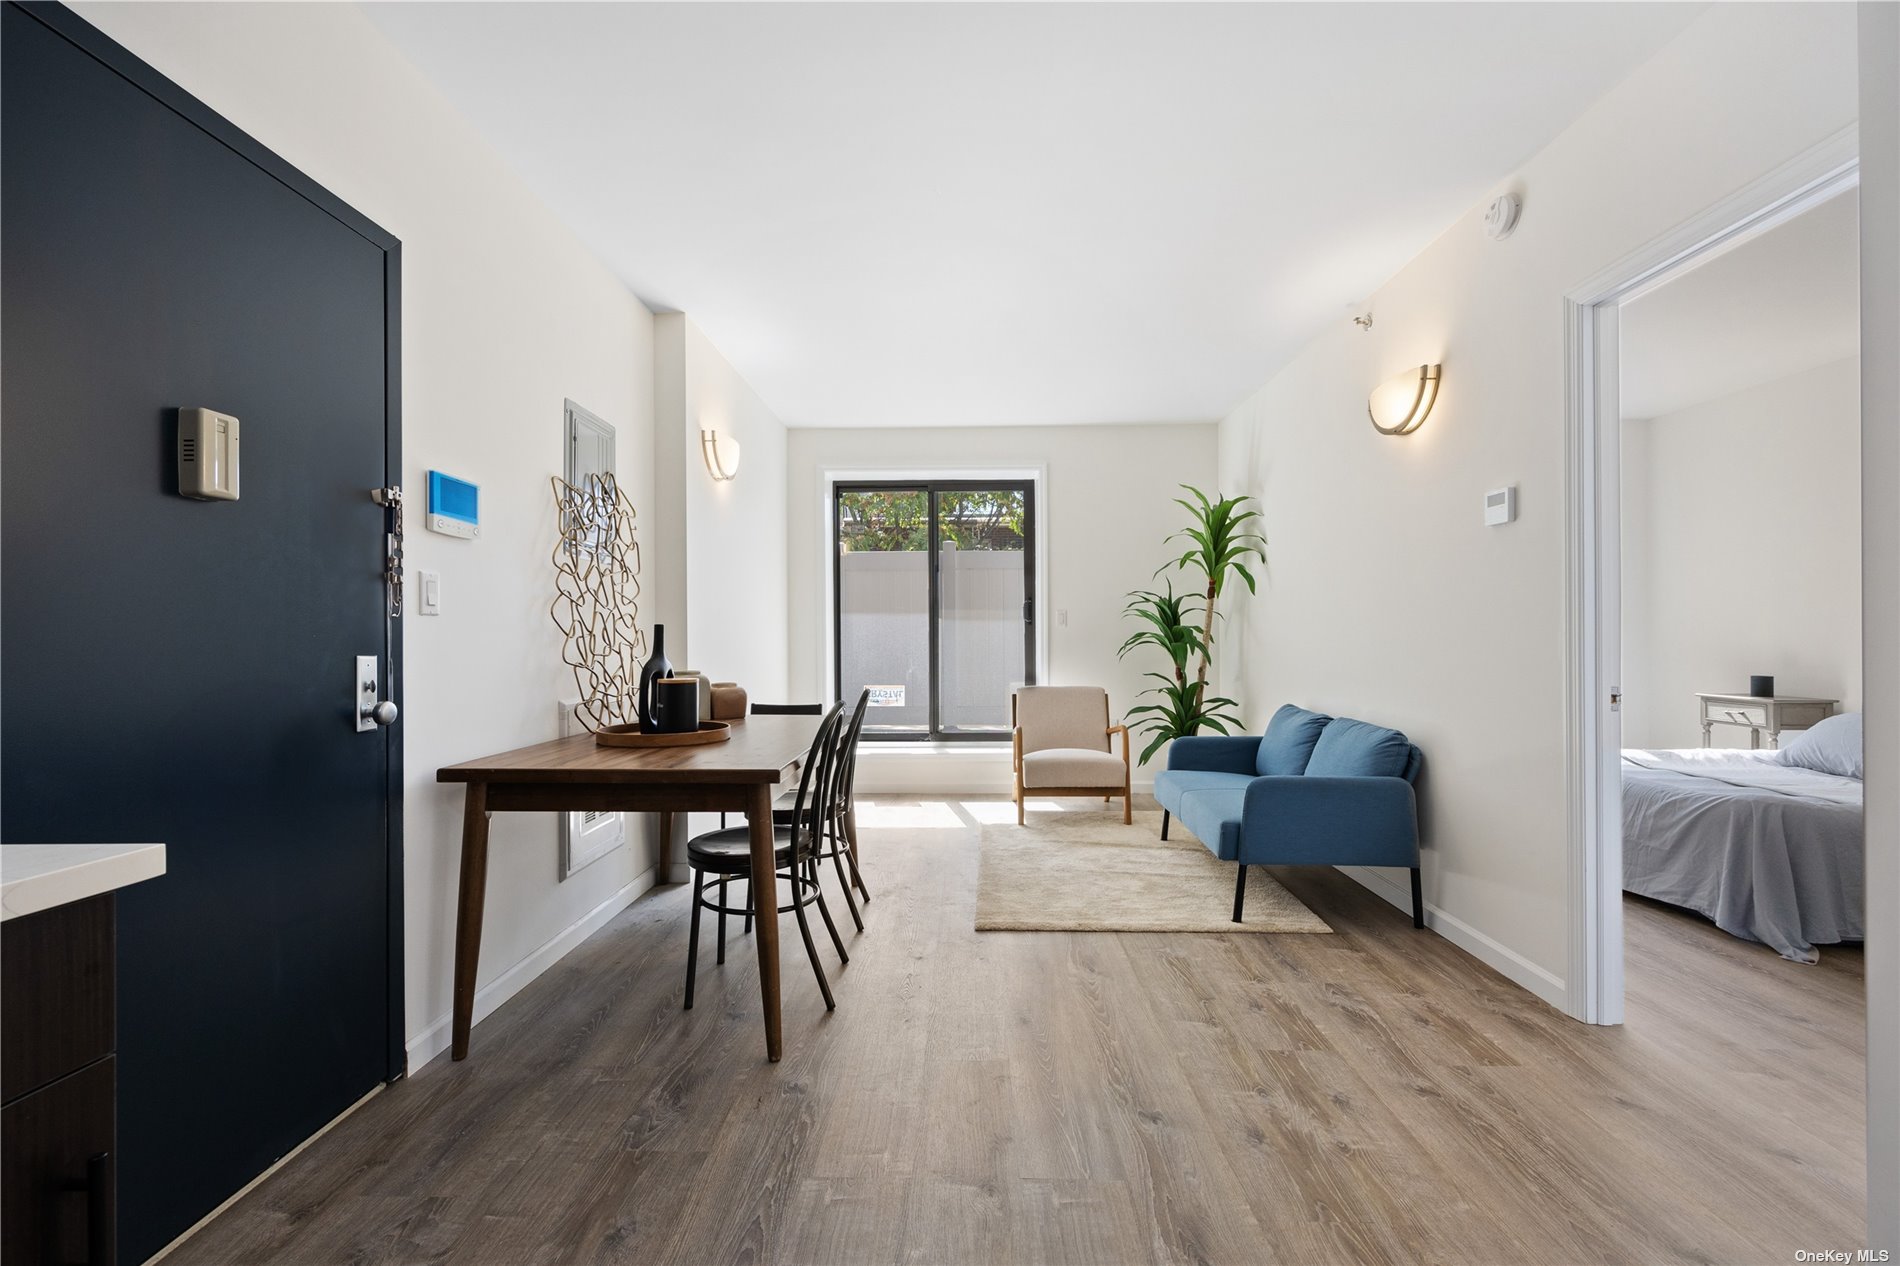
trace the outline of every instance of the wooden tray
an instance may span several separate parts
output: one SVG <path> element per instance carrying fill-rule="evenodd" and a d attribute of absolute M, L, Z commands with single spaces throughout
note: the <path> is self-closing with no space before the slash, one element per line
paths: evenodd
<path fill-rule="evenodd" d="M 677 733 L 643 732 L 638 725 L 622 725 L 610 726 L 595 733 L 595 742 L 601 746 L 645 748 L 703 745 L 727 741 L 731 735 L 730 725 L 722 721 L 701 721 L 697 730 Z"/>

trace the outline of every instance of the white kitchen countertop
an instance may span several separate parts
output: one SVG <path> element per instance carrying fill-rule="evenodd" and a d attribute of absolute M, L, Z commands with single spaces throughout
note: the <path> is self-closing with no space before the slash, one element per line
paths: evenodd
<path fill-rule="evenodd" d="M 165 844 L 159 843 L 136 844 L 0 844 L 0 921 L 63 905 L 163 875 L 166 868 Z"/>

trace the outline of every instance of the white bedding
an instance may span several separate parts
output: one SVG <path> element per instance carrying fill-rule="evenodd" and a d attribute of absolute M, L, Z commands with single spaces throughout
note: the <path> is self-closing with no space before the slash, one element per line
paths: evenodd
<path fill-rule="evenodd" d="M 1680 773 L 1790 795 L 1808 797 L 1856 807 L 1863 806 L 1863 782 L 1778 762 L 1779 753 L 1772 751 L 1708 748 L 1658 751 L 1633 749 L 1623 751 L 1624 760 L 1642 767 Z"/>
<path fill-rule="evenodd" d="M 1728 749 L 1692 749 L 1671 751 L 1626 750 L 1623 754 L 1624 885 L 1626 890 L 1700 912 L 1731 934 L 1765 943 L 1793 961 L 1816 962 L 1815 945 L 1863 939 L 1862 782 L 1778 762 L 1777 753 Z"/>

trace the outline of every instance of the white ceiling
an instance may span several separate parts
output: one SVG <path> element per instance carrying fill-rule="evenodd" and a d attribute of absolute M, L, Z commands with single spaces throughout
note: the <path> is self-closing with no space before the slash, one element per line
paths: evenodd
<path fill-rule="evenodd" d="M 1205 420 L 1226 414 L 1329 321 L 1336 321 L 1698 13 L 1701 4 L 703 4 L 368 4 L 367 13 L 650 307 L 685 310 L 790 425 L 923 425 Z"/>
<path fill-rule="evenodd" d="M 1859 295 L 1857 199 L 1850 190 L 1624 305 L 1620 316 L 1619 407 L 1626 418 L 1653 418 L 1859 353 Z"/>

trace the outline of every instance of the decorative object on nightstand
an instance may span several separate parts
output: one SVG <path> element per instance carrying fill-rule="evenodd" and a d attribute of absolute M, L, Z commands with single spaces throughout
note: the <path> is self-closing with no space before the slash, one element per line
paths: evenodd
<path fill-rule="evenodd" d="M 1768 735 L 1770 749 L 1778 749 L 1780 733 L 1784 730 L 1807 729 L 1836 712 L 1840 700 L 1812 697 L 1698 692 L 1702 747 L 1712 747 L 1712 728 L 1716 725 L 1738 726 L 1750 730 L 1750 749 L 1760 749 L 1763 733 Z"/>
<path fill-rule="evenodd" d="M 1749 694 L 1757 698 L 1772 698 L 1775 693 L 1775 678 L 1771 675 L 1751 675 Z"/>

